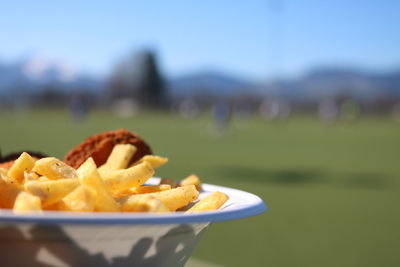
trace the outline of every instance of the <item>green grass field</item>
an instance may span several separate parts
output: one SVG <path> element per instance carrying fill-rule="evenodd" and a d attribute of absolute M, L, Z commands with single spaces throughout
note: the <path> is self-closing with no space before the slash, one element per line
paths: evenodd
<path fill-rule="evenodd" d="M 354 123 L 341 122 L 335 125 L 324 125 L 314 118 L 298 117 L 285 122 L 273 123 L 256 118 L 244 121 L 233 121 L 229 130 L 222 138 L 214 134 L 211 120 L 207 117 L 189 121 L 178 117 L 150 114 L 128 119 L 115 118 L 106 113 L 91 114 L 84 123 L 76 124 L 62 111 L 50 112 L 41 111 L 28 114 L 0 113 L 0 146 L 3 153 L 19 150 L 37 150 L 60 157 L 86 137 L 101 131 L 123 127 L 140 133 L 151 145 L 156 154 L 168 156 L 171 162 L 157 172 L 158 176 L 179 179 L 191 173 L 196 173 L 206 182 L 238 188 L 257 194 L 264 199 L 270 208 L 266 213 L 256 217 L 234 221 L 213 224 L 207 232 L 194 253 L 194 258 L 225 266 L 400 266 L 400 211 L 400 125 L 388 119 L 366 118 Z"/>

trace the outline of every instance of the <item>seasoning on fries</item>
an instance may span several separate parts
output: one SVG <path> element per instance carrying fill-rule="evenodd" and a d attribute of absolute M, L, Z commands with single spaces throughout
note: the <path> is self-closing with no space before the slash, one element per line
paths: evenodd
<path fill-rule="evenodd" d="M 166 212 L 185 211 L 189 213 L 219 209 L 229 198 L 226 194 L 215 192 L 195 203 L 201 190 L 201 182 L 198 176 L 194 175 L 188 176 L 179 183 L 171 179 L 161 179 L 159 185 L 145 185 L 146 181 L 155 174 L 155 170 L 168 162 L 168 158 L 138 152 L 137 147 L 130 143 L 116 143 L 101 166 L 97 166 L 95 160 L 91 157 L 86 158 L 78 167 L 73 167 L 55 157 L 46 157 L 39 159 L 24 152 L 8 168 L 0 168 L 0 208 L 11 209 L 16 213 L 31 212 L 39 212 L 46 210 L 81 212 Z M 145 154 L 139 158 L 135 155 L 136 153 Z"/>
<path fill-rule="evenodd" d="M 187 209 L 186 213 L 192 213 L 204 211 L 216 210 L 220 208 L 228 199 L 229 197 L 225 194 L 221 192 L 213 192 L 213 193 L 202 199 L 198 202 L 192 207 L 188 210 Z"/>

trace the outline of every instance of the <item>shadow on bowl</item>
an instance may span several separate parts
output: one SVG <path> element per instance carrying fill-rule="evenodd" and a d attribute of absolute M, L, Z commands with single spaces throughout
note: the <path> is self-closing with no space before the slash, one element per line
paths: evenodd
<path fill-rule="evenodd" d="M 4 266 L 37 266 L 41 267 L 56 266 L 164 266 L 184 266 L 202 235 L 210 223 L 197 223 L 192 224 L 140 225 L 97 225 L 93 226 L 83 225 L 37 225 L 21 224 L 17 226 L 11 225 L 0 225 L 0 257 Z"/>

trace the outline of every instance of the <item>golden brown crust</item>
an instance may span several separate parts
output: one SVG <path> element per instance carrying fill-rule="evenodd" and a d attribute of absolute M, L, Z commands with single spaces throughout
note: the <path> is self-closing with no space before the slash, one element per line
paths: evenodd
<path fill-rule="evenodd" d="M 105 163 L 113 148 L 117 144 L 131 144 L 135 146 L 137 150 L 132 159 L 131 162 L 135 162 L 145 155 L 152 154 L 150 147 L 140 138 L 140 136 L 125 129 L 117 129 L 119 130 L 105 132 L 89 137 L 80 144 L 67 153 L 64 159 L 65 163 L 77 169 L 87 158 L 92 157 L 98 167 Z"/>

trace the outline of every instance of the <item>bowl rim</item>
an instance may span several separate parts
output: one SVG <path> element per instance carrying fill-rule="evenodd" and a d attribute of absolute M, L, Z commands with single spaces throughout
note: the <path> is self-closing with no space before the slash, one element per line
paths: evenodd
<path fill-rule="evenodd" d="M 201 197 L 213 192 L 218 191 L 225 193 L 231 198 L 221 209 L 214 211 L 208 211 L 197 213 L 186 214 L 183 212 L 159 213 L 137 213 L 105 212 L 87 212 L 89 213 L 77 212 L 43 211 L 42 213 L 33 213 L 15 214 L 12 210 L 0 209 L 0 223 L 28 223 L 51 224 L 88 224 L 93 225 L 110 224 L 114 225 L 127 224 L 131 225 L 156 224 L 171 224 L 194 223 L 206 223 L 226 221 L 244 218 L 258 215 L 266 211 L 268 207 L 262 199 L 254 194 L 237 189 L 204 183 L 202 187 Z M 153 177 L 145 184 L 158 184 L 160 178 Z"/>

